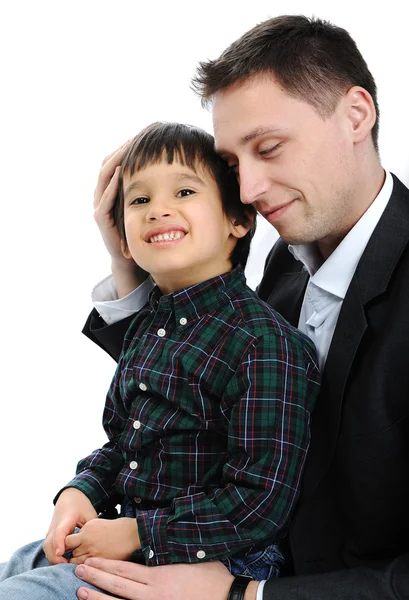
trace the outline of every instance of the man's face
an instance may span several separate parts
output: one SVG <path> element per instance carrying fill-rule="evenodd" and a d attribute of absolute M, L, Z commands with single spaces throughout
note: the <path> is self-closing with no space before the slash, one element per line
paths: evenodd
<path fill-rule="evenodd" d="M 221 155 L 236 172 L 240 183 L 242 203 L 253 203 L 259 212 L 276 228 L 283 239 L 289 243 L 304 243 L 326 239 L 343 237 L 356 221 L 353 213 L 355 172 L 354 147 L 351 134 L 351 125 L 345 101 L 341 99 L 333 115 L 324 120 L 310 104 L 290 96 L 272 76 L 254 78 L 216 93 L 213 103 L 213 122 L 217 148 Z"/>
<path fill-rule="evenodd" d="M 177 161 L 172 164 L 162 161 L 147 166 L 131 175 L 127 171 L 123 177 L 124 193 L 124 221 L 128 247 L 125 253 L 128 257 L 132 256 L 139 265 L 151 274 L 164 294 L 201 282 L 228 271 L 231 267 L 229 256 L 236 243 L 236 229 L 224 212 L 218 186 L 208 170 L 198 165 L 195 171 Z"/>

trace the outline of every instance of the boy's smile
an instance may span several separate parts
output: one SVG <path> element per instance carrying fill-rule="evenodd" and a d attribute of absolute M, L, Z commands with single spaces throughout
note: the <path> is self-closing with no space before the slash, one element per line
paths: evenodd
<path fill-rule="evenodd" d="M 166 161 L 155 162 L 132 174 L 125 172 L 123 177 L 124 193 L 124 217 L 127 246 L 124 250 L 125 256 L 133 258 L 142 268 L 150 273 L 164 294 L 199 283 L 230 270 L 232 266 L 229 257 L 236 244 L 237 238 L 244 236 L 248 229 L 240 225 L 235 227 L 223 211 L 219 188 L 209 171 L 199 163 L 194 170 L 176 161 L 169 165 Z"/>

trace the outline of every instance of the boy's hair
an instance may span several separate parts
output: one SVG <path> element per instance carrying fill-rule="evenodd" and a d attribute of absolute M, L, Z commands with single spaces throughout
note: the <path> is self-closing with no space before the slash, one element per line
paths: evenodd
<path fill-rule="evenodd" d="M 361 86 L 372 96 L 377 116 L 371 133 L 374 145 L 378 152 L 379 112 L 376 85 L 365 61 L 352 38 L 346 30 L 323 20 L 297 15 L 283 15 L 265 21 L 254 27 L 233 43 L 215 60 L 200 63 L 196 75 L 192 81 L 192 87 L 202 100 L 202 105 L 207 105 L 216 92 L 245 81 L 253 76 L 272 73 L 289 94 L 310 104 L 323 119 L 332 115 L 342 95 L 352 86 Z"/>
<path fill-rule="evenodd" d="M 233 267 L 240 263 L 245 268 L 248 257 L 251 240 L 256 230 L 256 209 L 250 205 L 244 205 L 240 200 L 240 191 L 236 175 L 230 171 L 226 163 L 217 154 L 215 150 L 214 138 L 204 130 L 184 124 L 161 122 L 155 122 L 144 129 L 132 140 L 121 161 L 118 196 L 114 206 L 114 219 L 121 238 L 126 244 L 126 238 L 124 222 L 124 201 L 123 176 L 125 172 L 133 173 L 149 165 L 165 160 L 170 164 L 177 161 L 195 171 L 198 164 L 206 168 L 214 179 L 219 189 L 224 213 L 235 224 L 247 225 L 252 222 L 251 228 L 244 237 L 238 239 L 236 245 L 229 258 Z"/>

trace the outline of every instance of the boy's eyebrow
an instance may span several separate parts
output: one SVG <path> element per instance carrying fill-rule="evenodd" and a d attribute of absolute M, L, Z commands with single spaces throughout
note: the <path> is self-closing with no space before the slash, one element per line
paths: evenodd
<path fill-rule="evenodd" d="M 125 197 L 128 193 L 137 189 L 142 189 L 142 184 L 137 181 L 130 183 L 124 191 L 124 195 Z"/>
<path fill-rule="evenodd" d="M 184 173 L 175 173 L 171 175 L 180 182 L 187 181 L 194 182 L 200 185 L 204 185 L 203 180 L 198 176 L 193 173 Z M 127 196 L 129 193 L 138 189 L 143 189 L 143 184 L 137 181 L 133 181 L 135 182 L 130 183 L 124 191 L 124 196 Z"/>
<path fill-rule="evenodd" d="M 286 130 L 285 128 L 277 127 L 257 127 L 244 136 L 239 139 L 239 145 L 242 146 L 253 140 L 257 138 L 268 134 L 272 134 L 276 135 L 279 134 L 283 134 Z M 221 148 L 216 148 L 216 152 L 223 158 L 223 155 L 227 155 L 231 153 L 230 152 Z"/>
<path fill-rule="evenodd" d="M 198 176 L 192 173 L 176 173 L 175 176 L 178 180 L 182 182 L 185 181 L 193 181 L 199 184 L 203 185 L 204 183 L 202 179 Z"/>

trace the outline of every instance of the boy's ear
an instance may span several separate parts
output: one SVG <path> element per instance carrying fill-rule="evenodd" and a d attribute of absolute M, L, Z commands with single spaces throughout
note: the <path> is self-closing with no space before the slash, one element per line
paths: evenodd
<path fill-rule="evenodd" d="M 246 224 L 239 223 L 237 219 L 236 220 L 232 219 L 230 220 L 231 228 L 230 226 L 231 234 L 238 239 L 243 238 L 248 232 L 251 228 L 253 224 L 253 217 L 249 216 L 248 220 Z"/>
<path fill-rule="evenodd" d="M 122 239 L 121 240 L 121 251 L 124 257 L 128 259 L 132 259 L 133 258 L 131 254 L 128 246 L 126 240 Z"/>

